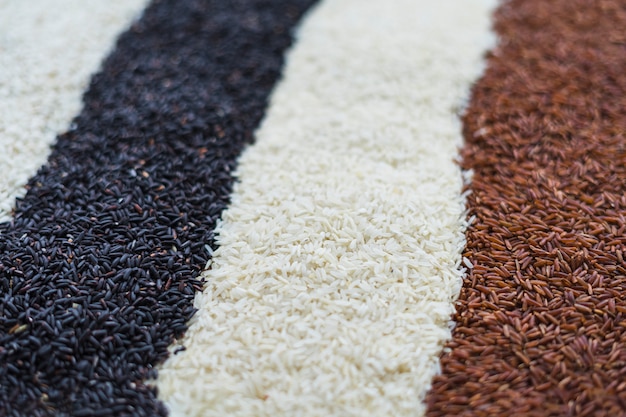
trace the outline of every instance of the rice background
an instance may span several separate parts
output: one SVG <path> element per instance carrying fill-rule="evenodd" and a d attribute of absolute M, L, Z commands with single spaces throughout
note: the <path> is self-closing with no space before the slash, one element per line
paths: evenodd
<path fill-rule="evenodd" d="M 342 0 L 273 2 L 268 0 L 115 2 L 58 0 L 52 3 L 0 1 L 0 137 L 4 150 L 0 193 L 0 341 L 0 415 L 443 415 L 622 415 L 626 409 L 624 329 L 624 216 L 625 54 L 623 2 L 458 1 Z"/>

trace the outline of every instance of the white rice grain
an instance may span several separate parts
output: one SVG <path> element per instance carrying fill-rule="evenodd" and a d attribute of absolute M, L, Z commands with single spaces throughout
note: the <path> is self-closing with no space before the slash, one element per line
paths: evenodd
<path fill-rule="evenodd" d="M 126 28 L 146 4 L 146 0 L 1 0 L 0 5 L 0 148 L 2 152 L 0 159 L 0 221 L 9 221 L 15 198 L 25 195 L 24 186 L 28 180 L 46 160 L 55 137 L 69 128 L 70 122 L 78 113 L 81 107 L 81 98 L 91 76 L 99 67 L 101 61 L 113 46 L 118 33 Z"/>
<path fill-rule="evenodd" d="M 450 316 L 461 287 L 465 218 L 462 173 L 454 161 L 462 144 L 461 127 L 457 114 L 469 95 L 470 87 L 483 68 L 482 55 L 493 43 L 489 17 L 495 2 L 487 0 L 327 0 L 317 7 L 302 24 L 296 45 L 289 54 L 283 80 L 274 92 L 268 114 L 257 136 L 258 142 L 242 155 L 237 175 L 240 179 L 218 230 L 220 247 L 214 255 L 205 291 L 195 299 L 199 311 L 183 341 L 188 350 L 170 358 L 162 368 L 156 386 L 174 416 L 419 416 L 425 412 L 423 400 L 439 367 L 437 358 L 450 334 Z"/>

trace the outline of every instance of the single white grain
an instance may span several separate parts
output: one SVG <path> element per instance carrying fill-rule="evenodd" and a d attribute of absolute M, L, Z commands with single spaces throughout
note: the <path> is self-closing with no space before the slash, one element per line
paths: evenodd
<path fill-rule="evenodd" d="M 474 266 L 469 259 L 464 257 L 463 260 L 464 265 L 468 267 L 466 268 L 473 269 Z"/>

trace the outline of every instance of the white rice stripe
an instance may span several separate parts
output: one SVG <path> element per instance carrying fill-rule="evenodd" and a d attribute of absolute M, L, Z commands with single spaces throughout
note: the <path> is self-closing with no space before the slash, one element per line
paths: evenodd
<path fill-rule="evenodd" d="M 81 107 L 81 98 L 92 74 L 112 47 L 117 36 L 146 5 L 147 0 L 2 0 L 0 4 L 0 148 L 2 152 L 0 159 L 0 221 L 9 221 L 15 198 L 25 195 L 24 186 L 28 180 L 46 160 L 52 143 L 57 135 L 68 129 L 70 123 Z"/>
<path fill-rule="evenodd" d="M 464 245 L 464 199 L 461 194 L 462 174 L 453 161 L 462 142 L 460 123 L 456 115 L 483 67 L 481 56 L 494 40 L 489 28 L 493 1 L 449 0 L 442 2 L 407 0 L 327 0 L 305 20 L 296 45 L 288 58 L 284 79 L 275 91 L 267 117 L 258 133 L 258 142 L 242 155 L 238 172 L 240 180 L 218 230 L 220 248 L 215 252 L 211 269 L 206 272 L 207 288 L 196 300 L 200 310 L 183 342 L 187 350 L 172 357 L 161 370 L 157 385 L 173 416 L 396 416 L 424 414 L 423 399 L 438 368 L 438 356 L 444 342 L 450 337 L 450 315 L 462 282 L 461 252 Z"/>

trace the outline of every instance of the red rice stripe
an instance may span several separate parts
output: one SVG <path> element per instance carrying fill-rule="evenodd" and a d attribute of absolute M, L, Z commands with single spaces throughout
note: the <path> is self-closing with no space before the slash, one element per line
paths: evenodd
<path fill-rule="evenodd" d="M 487 73 L 477 86 L 465 117 L 463 167 L 475 171 L 468 205 L 476 220 L 468 230 L 466 255 L 475 266 L 465 281 L 454 320 L 458 323 L 442 360 L 443 374 L 436 378 L 428 400 L 430 416 L 469 416 L 522 415 L 560 416 L 623 415 L 626 403 L 626 227 L 626 2 L 614 0 L 590 2 L 586 0 L 515 0 L 504 3 L 496 14 L 496 29 L 500 37 L 499 46 L 489 58 Z"/>

